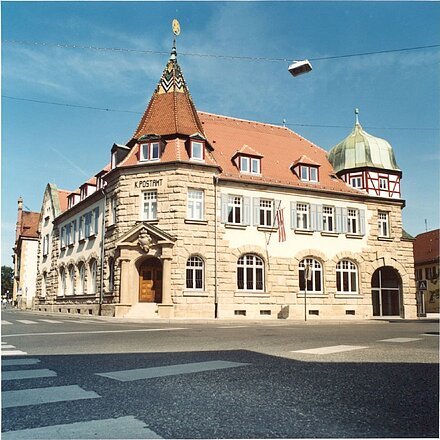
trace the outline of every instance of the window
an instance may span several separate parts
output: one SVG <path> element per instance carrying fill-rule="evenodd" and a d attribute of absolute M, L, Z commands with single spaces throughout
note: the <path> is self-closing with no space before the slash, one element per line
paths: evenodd
<path fill-rule="evenodd" d="M 90 279 L 88 292 L 91 294 L 96 294 L 96 290 L 97 272 L 97 264 L 96 260 L 92 260 L 92 261 L 89 266 L 90 266 Z"/>
<path fill-rule="evenodd" d="M 297 229 L 308 230 L 309 228 L 309 204 L 297 203 L 296 208 L 296 213 L 297 219 L 296 226 L 297 224 Z"/>
<path fill-rule="evenodd" d="M 60 232 L 60 245 L 61 249 L 65 248 L 66 246 L 66 230 L 65 226 L 62 226 Z"/>
<path fill-rule="evenodd" d="M 382 190 L 388 190 L 388 179 L 386 178 L 379 178 L 379 188 Z"/>
<path fill-rule="evenodd" d="M 142 144 L 141 147 L 141 161 L 145 161 L 150 160 L 150 161 L 159 160 L 160 152 L 160 146 L 159 142 L 153 142 L 151 143 Z"/>
<path fill-rule="evenodd" d="M 301 167 L 300 165 L 300 180 L 305 181 L 318 182 L 318 170 L 316 167 L 306 166 L 302 165 Z"/>
<path fill-rule="evenodd" d="M 359 211 L 356 209 L 347 209 L 347 232 L 351 234 L 358 234 L 359 232 Z"/>
<path fill-rule="evenodd" d="M 93 227 L 93 234 L 97 235 L 99 231 L 99 207 L 97 207 L 92 211 L 93 213 L 93 220 L 94 218 Z"/>
<path fill-rule="evenodd" d="M 81 295 L 85 294 L 85 287 L 86 289 L 85 282 L 85 266 L 83 262 L 79 267 L 79 271 L 78 290 L 78 294 Z"/>
<path fill-rule="evenodd" d="M 109 221 L 109 225 L 112 225 L 116 223 L 116 197 L 112 197 L 110 200 L 110 204 Z"/>
<path fill-rule="evenodd" d="M 73 265 L 72 264 L 69 268 L 68 275 L 69 283 L 69 287 L 68 294 L 70 295 L 74 295 L 75 293 L 75 269 Z"/>
<path fill-rule="evenodd" d="M 108 286 L 109 292 L 113 292 L 114 288 L 115 267 L 115 266 L 113 258 L 109 258 L 108 263 L 109 274 L 108 277 Z"/>
<path fill-rule="evenodd" d="M 204 193 L 202 190 L 198 190 L 190 189 L 188 192 L 187 218 L 193 220 L 203 220 L 204 216 Z"/>
<path fill-rule="evenodd" d="M 261 199 L 260 200 L 259 221 L 259 225 L 262 226 L 272 227 L 273 225 L 273 200 Z"/>
<path fill-rule="evenodd" d="M 198 142 L 192 141 L 191 144 L 191 159 L 200 160 L 204 160 L 203 149 L 204 144 L 202 142 Z"/>
<path fill-rule="evenodd" d="M 92 214 L 93 213 L 89 212 L 84 215 L 85 221 L 85 236 L 88 237 L 93 234 L 92 225 Z"/>
<path fill-rule="evenodd" d="M 323 206 L 323 231 L 328 232 L 334 232 L 335 230 L 334 211 L 334 207 L 327 206 Z"/>
<path fill-rule="evenodd" d="M 356 176 L 358 177 L 351 177 L 350 180 L 350 185 L 354 188 L 362 188 L 362 177 L 360 176 Z"/>
<path fill-rule="evenodd" d="M 260 257 L 251 254 L 247 254 L 239 258 L 237 264 L 237 286 L 239 290 L 254 291 L 264 291 L 264 265 L 263 261 Z"/>
<path fill-rule="evenodd" d="M 78 237 L 79 242 L 85 238 L 85 217 L 83 216 L 82 215 L 79 219 Z"/>
<path fill-rule="evenodd" d="M 299 281 L 300 291 L 304 292 L 306 287 L 305 272 L 306 266 L 310 267 L 309 268 L 309 279 L 307 279 L 307 293 L 323 294 L 322 287 L 322 268 L 320 262 L 316 260 L 311 258 L 303 259 L 299 264 Z"/>
<path fill-rule="evenodd" d="M 348 260 L 342 260 L 337 263 L 336 269 L 337 285 L 337 293 L 357 293 L 358 291 L 357 284 L 358 286 L 357 278 L 358 278 L 356 265 Z"/>
<path fill-rule="evenodd" d="M 76 236 L 76 221 L 77 220 L 73 221 L 67 225 L 66 226 L 66 237 L 67 245 L 70 246 L 74 244 Z"/>
<path fill-rule="evenodd" d="M 422 280 L 423 274 L 422 269 L 416 269 L 415 272 L 415 279 L 418 280 Z"/>
<path fill-rule="evenodd" d="M 43 256 L 47 256 L 49 252 L 49 234 L 46 234 L 43 238 Z"/>
<path fill-rule="evenodd" d="M 192 289 L 203 290 L 204 270 L 204 264 L 203 260 L 199 257 L 193 256 L 188 259 L 186 265 L 186 289 Z"/>
<path fill-rule="evenodd" d="M 387 212 L 379 212 L 378 217 L 378 228 L 379 230 L 378 235 L 381 237 L 389 237 L 389 216 Z"/>
<path fill-rule="evenodd" d="M 67 287 L 66 272 L 64 267 L 63 266 L 60 270 L 60 278 L 59 295 L 64 296 L 66 295 Z"/>
<path fill-rule="evenodd" d="M 240 171 L 244 173 L 260 174 L 260 159 L 258 158 L 252 158 L 245 156 L 240 156 Z"/>
<path fill-rule="evenodd" d="M 228 196 L 228 215 L 227 222 L 233 224 L 241 224 L 242 222 L 242 212 L 243 198 L 240 196 Z"/>
<path fill-rule="evenodd" d="M 116 160 L 117 160 L 116 156 L 116 152 L 113 152 L 111 155 L 111 169 L 114 169 L 116 166 Z"/>
<path fill-rule="evenodd" d="M 425 267 L 425 279 L 429 279 L 428 280 L 432 279 L 432 269 L 431 267 L 427 267 L 426 269 Z"/>
<path fill-rule="evenodd" d="M 146 191 L 142 193 L 142 210 L 141 214 L 142 220 L 157 220 L 157 191 Z"/>

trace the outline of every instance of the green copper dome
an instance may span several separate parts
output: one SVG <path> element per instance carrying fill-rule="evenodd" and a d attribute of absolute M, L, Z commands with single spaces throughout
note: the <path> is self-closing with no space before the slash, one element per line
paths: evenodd
<path fill-rule="evenodd" d="M 354 128 L 350 135 L 330 150 L 328 158 L 336 173 L 345 170 L 360 168 L 376 168 L 400 171 L 396 162 L 392 147 L 386 140 L 370 135 L 363 130 L 358 120 L 356 112 L 356 123 Z"/>

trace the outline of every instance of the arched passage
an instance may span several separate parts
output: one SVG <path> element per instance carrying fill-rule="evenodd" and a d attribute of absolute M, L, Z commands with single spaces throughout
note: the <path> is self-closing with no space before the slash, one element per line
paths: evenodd
<path fill-rule="evenodd" d="M 398 271 L 391 267 L 386 266 L 380 268 L 375 271 L 372 277 L 371 288 L 372 286 L 372 294 L 373 316 L 400 316 L 402 313 L 402 283 Z"/>
<path fill-rule="evenodd" d="M 139 267 L 139 302 L 149 302 L 162 303 L 162 262 L 157 258 L 149 258 L 144 260 L 143 260 Z"/>

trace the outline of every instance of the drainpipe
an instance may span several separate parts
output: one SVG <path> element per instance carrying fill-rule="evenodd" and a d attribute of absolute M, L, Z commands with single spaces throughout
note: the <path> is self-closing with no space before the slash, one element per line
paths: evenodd
<path fill-rule="evenodd" d="M 215 216 L 214 221 L 214 278 L 214 318 L 218 318 L 218 302 L 217 279 L 217 203 L 218 205 L 217 196 L 217 191 L 218 177 L 214 175 L 214 194 L 215 198 L 214 211 Z"/>
<path fill-rule="evenodd" d="M 104 264 L 105 252 L 104 248 L 105 232 L 105 219 L 106 205 L 107 196 L 104 188 L 101 188 L 101 191 L 104 197 L 104 206 L 102 215 L 101 230 L 101 257 L 100 280 L 100 287 L 99 306 L 98 315 L 101 316 L 102 314 L 102 307 L 104 296 Z"/>

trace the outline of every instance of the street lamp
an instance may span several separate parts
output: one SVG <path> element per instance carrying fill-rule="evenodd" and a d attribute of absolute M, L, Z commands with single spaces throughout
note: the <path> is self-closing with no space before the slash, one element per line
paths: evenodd
<path fill-rule="evenodd" d="M 306 59 L 306 60 L 297 61 L 293 61 L 293 63 L 288 67 L 288 71 L 295 77 L 309 72 L 312 70 L 312 66 L 310 62 Z"/>

